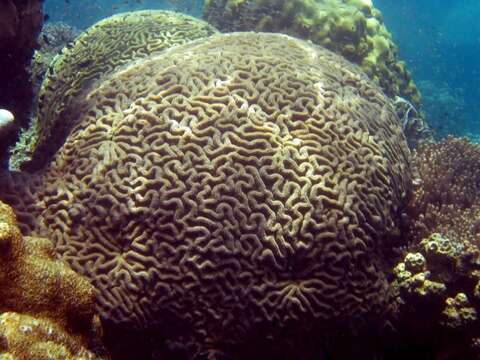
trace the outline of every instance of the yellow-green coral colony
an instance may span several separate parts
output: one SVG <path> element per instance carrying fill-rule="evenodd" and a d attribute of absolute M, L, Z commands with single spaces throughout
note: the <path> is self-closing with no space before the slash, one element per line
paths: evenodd
<path fill-rule="evenodd" d="M 207 0 L 204 9 L 204 18 L 222 31 L 257 31 L 280 32 L 312 41 L 314 43 L 322 45 L 359 65 L 389 96 L 393 97 L 397 95 L 408 99 L 417 107 L 420 103 L 420 95 L 407 70 L 404 63 L 398 59 L 397 48 L 393 42 L 390 34 L 383 23 L 380 12 L 374 8 L 370 0 L 277 0 L 253 0 L 249 1 L 237 0 Z"/>
<path fill-rule="evenodd" d="M 35 121 L 20 141 L 11 162 L 13 168 L 19 168 L 26 158 L 34 159 L 26 167 L 34 168 L 43 163 L 45 158 L 58 148 L 64 138 L 65 133 L 71 129 L 73 113 L 82 109 L 75 109 L 75 105 L 86 91 L 100 78 L 105 76 L 125 64 L 160 52 L 172 46 L 182 44 L 192 40 L 208 36 L 216 32 L 214 28 L 205 22 L 186 15 L 173 12 L 149 10 L 120 14 L 102 20 L 88 29 L 76 39 L 74 43 L 64 49 L 61 55 L 56 57 L 50 67 L 40 89 L 38 106 Z"/>

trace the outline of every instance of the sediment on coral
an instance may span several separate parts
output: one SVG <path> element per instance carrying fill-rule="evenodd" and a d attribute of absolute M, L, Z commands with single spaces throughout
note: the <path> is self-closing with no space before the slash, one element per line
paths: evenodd
<path fill-rule="evenodd" d="M 67 264 L 57 258 L 52 245 L 48 239 L 33 237 L 22 237 L 13 210 L 4 203 L 0 202 L 0 343 L 0 357 L 23 360 L 40 359 L 69 360 L 92 359 L 109 359 L 100 342 L 100 323 L 95 314 L 94 299 L 94 290 L 87 280 L 70 269 Z"/>
<path fill-rule="evenodd" d="M 217 31 L 207 23 L 189 16 L 174 12 L 149 10 L 118 14 L 100 21 L 88 29 L 77 38 L 74 43 L 64 48 L 61 55 L 57 56 L 51 65 L 40 89 L 38 103 L 32 123 L 12 152 L 9 168 L 35 170 L 43 166 L 48 159 L 60 146 L 73 125 L 71 121 L 82 109 L 77 105 L 82 102 L 87 89 L 93 86 L 96 81 L 128 63 L 160 52 L 170 47 L 211 35 Z"/>
<path fill-rule="evenodd" d="M 114 71 L 79 99 L 84 110 L 72 119 L 73 128 L 51 162 L 22 186 L 17 173 L 1 181 L 0 195 L 14 205 L 24 226 L 34 234 L 45 234 L 54 240 L 58 253 L 77 271 L 88 277 L 96 288 L 99 311 L 109 323 L 156 334 L 157 342 L 169 349 L 183 348 L 189 355 L 247 349 L 250 342 L 266 341 L 269 349 L 292 351 L 322 345 L 338 332 L 382 332 L 385 316 L 390 310 L 390 296 L 383 266 L 383 253 L 390 245 L 388 239 L 398 233 L 399 211 L 409 192 L 408 146 L 391 102 L 360 69 L 334 53 L 300 40 L 279 34 L 239 33 L 211 37 L 181 45 Z"/>

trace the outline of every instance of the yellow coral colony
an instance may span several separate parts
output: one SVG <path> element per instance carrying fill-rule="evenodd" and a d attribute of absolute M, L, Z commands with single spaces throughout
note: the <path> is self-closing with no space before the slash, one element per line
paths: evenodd
<path fill-rule="evenodd" d="M 11 208 L 0 201 L 0 352 L 0 356 L 20 360 L 45 359 L 59 360 L 106 359 L 106 354 L 100 355 L 89 347 L 97 341 L 97 350 L 101 348 L 99 340 L 99 322 L 94 316 L 94 291 L 88 281 L 71 270 L 66 263 L 56 259 L 52 244 L 47 239 L 34 237 L 22 237 Z"/>

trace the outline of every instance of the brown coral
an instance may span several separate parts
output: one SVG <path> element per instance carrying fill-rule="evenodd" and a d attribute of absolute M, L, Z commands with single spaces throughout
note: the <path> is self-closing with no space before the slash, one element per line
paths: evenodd
<path fill-rule="evenodd" d="M 217 36 L 178 47 L 118 71 L 86 95 L 86 108 L 75 120 L 73 130 L 49 167 L 23 190 L 17 177 L 1 194 L 15 205 L 26 228 L 35 225 L 31 212 L 39 217 L 34 232 L 49 234 L 55 241 L 57 250 L 77 270 L 89 277 L 97 288 L 100 311 L 105 319 L 142 328 L 159 327 L 162 335 L 177 344 L 198 345 L 207 351 L 241 343 L 249 337 L 278 340 L 292 329 L 303 342 L 309 340 L 299 335 L 332 326 L 359 326 L 358 321 L 381 322 L 389 300 L 387 285 L 382 270 L 381 254 L 387 238 L 396 230 L 397 212 L 408 190 L 408 149 L 392 104 L 355 65 L 326 50 L 283 35 L 243 33 Z"/>
<path fill-rule="evenodd" d="M 46 239 L 29 237 L 23 238 L 17 226 L 12 209 L 0 202 L 0 314 L 0 353 L 13 355 L 15 359 L 79 359 L 89 354 L 86 359 L 96 359 L 100 358 L 88 349 L 92 339 L 98 341 L 97 334 L 93 333 L 98 326 L 94 317 L 94 296 L 93 287 L 84 279 L 71 270 L 66 263 L 56 259 L 52 244 Z M 64 351 L 65 357 L 59 356 L 53 357 L 55 349 Z M 51 357 L 46 356 L 50 353 Z"/>
<path fill-rule="evenodd" d="M 123 65 L 162 51 L 170 47 L 208 36 L 218 31 L 205 22 L 183 14 L 167 11 L 147 10 L 118 14 L 102 20 L 92 26 L 79 36 L 72 45 L 64 48 L 62 54 L 56 57 L 49 69 L 41 86 L 35 120 L 28 132 L 23 135 L 27 140 L 27 144 L 20 144 L 14 152 L 14 157 L 10 160 L 11 168 L 19 168 L 21 163 L 26 161 L 25 157 L 33 159 L 23 168 L 38 169 L 52 153 L 58 149 L 71 127 L 70 121 L 78 110 L 78 103 L 88 88 L 94 86 L 95 81 L 106 76 Z"/>
<path fill-rule="evenodd" d="M 440 233 L 454 240 L 465 241 L 478 244 L 480 234 L 478 225 L 480 220 L 480 146 L 469 142 L 468 140 L 450 137 L 438 143 L 425 143 L 415 153 L 413 165 L 416 169 L 416 174 L 414 195 L 407 210 L 409 217 L 410 236 L 413 242 L 417 242 L 433 233 Z"/>
<path fill-rule="evenodd" d="M 480 352 L 478 348 L 478 339 L 480 335 L 480 323 L 477 318 L 480 307 L 479 289 L 480 279 L 479 223 L 480 217 L 480 146 L 467 140 L 450 137 L 438 143 L 424 143 L 416 151 L 413 160 L 415 172 L 413 196 L 406 209 L 408 236 L 410 242 L 409 251 L 421 253 L 426 259 L 425 267 L 419 271 L 413 271 L 406 268 L 406 262 L 399 264 L 396 269 L 396 281 L 393 286 L 400 289 L 401 317 L 406 332 L 418 341 L 440 353 L 452 352 L 451 358 L 478 358 Z"/>

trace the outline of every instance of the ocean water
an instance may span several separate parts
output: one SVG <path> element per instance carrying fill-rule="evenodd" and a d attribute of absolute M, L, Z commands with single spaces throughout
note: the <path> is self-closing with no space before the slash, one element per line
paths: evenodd
<path fill-rule="evenodd" d="M 429 122 L 442 137 L 447 134 L 479 136 L 480 130 L 480 2 L 473 0 L 441 1 L 437 0 L 412 1 L 408 0 L 392 1 L 388 0 L 378 0 L 373 3 L 382 11 L 385 22 L 400 49 L 401 57 L 406 61 L 415 81 L 422 92 L 424 109 Z"/>
<path fill-rule="evenodd" d="M 476 0 L 443 1 L 435 0 L 412 1 L 408 0 L 375 0 L 374 5 L 382 11 L 385 22 L 400 50 L 400 57 L 405 60 L 423 97 L 423 110 L 428 122 L 436 132 L 437 137 L 443 137 L 449 134 L 460 136 L 468 136 L 475 140 L 480 134 L 480 5 Z M 197 0 L 83 0 L 46 0 L 44 9 L 51 21 L 63 21 L 82 30 L 103 18 L 121 12 L 144 9 L 163 9 L 177 11 L 200 17 L 202 12 L 203 0 Z"/>

